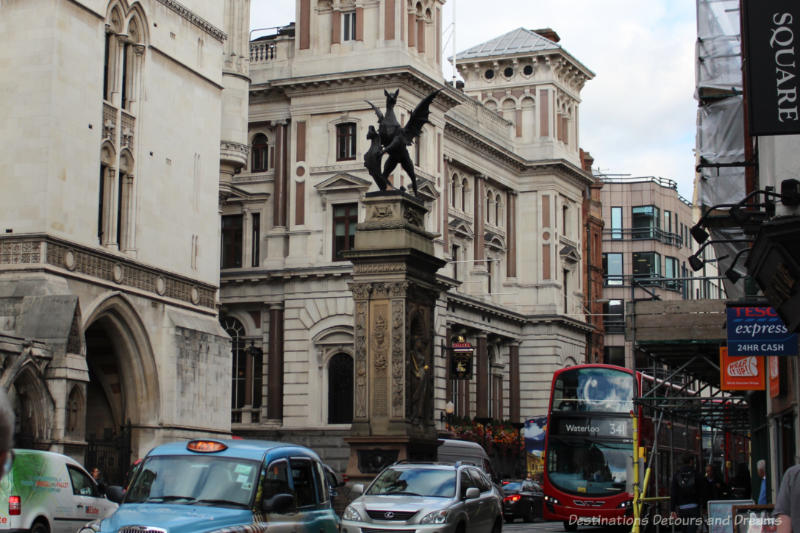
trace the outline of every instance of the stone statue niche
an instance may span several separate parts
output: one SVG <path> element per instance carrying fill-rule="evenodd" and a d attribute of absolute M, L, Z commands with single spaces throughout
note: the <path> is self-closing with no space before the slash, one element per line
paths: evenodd
<path fill-rule="evenodd" d="M 406 408 L 406 418 L 415 429 L 424 431 L 427 427 L 433 427 L 433 361 L 431 333 L 429 322 L 430 309 L 426 306 L 409 302 L 409 325 L 407 341 Z"/>
<path fill-rule="evenodd" d="M 364 164 L 373 179 L 381 191 L 385 191 L 389 185 L 388 177 L 399 163 L 410 178 L 414 195 L 418 196 L 414 165 L 409 155 L 407 147 L 421 134 L 422 128 L 428 121 L 430 105 L 436 96 L 443 89 L 438 89 L 432 92 L 420 102 L 412 112 L 405 125 L 401 126 L 395 114 L 394 109 L 400 89 L 391 93 L 385 90 L 386 102 L 386 110 L 385 114 L 373 104 L 367 101 L 378 117 L 378 130 L 371 126 L 368 131 L 367 138 L 370 142 L 370 146 L 364 156 Z M 388 157 L 381 172 L 382 159 L 385 153 Z"/>

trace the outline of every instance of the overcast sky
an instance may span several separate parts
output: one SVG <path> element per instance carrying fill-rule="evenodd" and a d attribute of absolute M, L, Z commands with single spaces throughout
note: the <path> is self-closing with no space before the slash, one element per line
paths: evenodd
<path fill-rule="evenodd" d="M 694 170 L 694 146 L 697 103 L 694 99 L 694 45 L 696 38 L 695 0 L 496 0 L 488 3 L 484 0 L 448 0 L 443 8 L 445 56 L 452 56 L 452 23 L 454 7 L 456 12 L 456 48 L 459 52 L 518 28 L 536 29 L 550 27 L 562 38 L 559 44 L 597 76 L 584 86 L 580 108 L 580 146 L 595 158 L 594 166 L 604 173 L 638 176 L 657 176 L 677 181 L 680 194 L 691 201 Z M 295 0 L 251 0 L 251 28 L 280 26 L 295 20 Z M 452 68 L 445 64 L 443 79 L 452 79 Z M 487 4 L 495 9 L 486 13 Z"/>

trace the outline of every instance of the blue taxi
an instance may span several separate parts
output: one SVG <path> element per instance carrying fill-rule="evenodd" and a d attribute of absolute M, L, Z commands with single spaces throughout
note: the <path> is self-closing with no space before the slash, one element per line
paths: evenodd
<path fill-rule="evenodd" d="M 279 442 L 236 440 L 194 440 L 167 444 L 154 448 L 139 465 L 119 508 L 107 518 L 87 524 L 79 533 L 219 533 L 256 532 L 337 533 L 339 520 L 332 507 L 323 464 L 316 453 L 305 447 Z"/>

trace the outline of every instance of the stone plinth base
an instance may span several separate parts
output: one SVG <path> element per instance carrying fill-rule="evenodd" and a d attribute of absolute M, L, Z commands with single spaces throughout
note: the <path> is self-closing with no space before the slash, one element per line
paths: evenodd
<path fill-rule="evenodd" d="M 350 437 L 344 439 L 350 446 L 350 455 L 346 474 L 351 482 L 369 482 L 385 467 L 399 461 L 435 461 L 437 456 L 438 439 L 425 440 L 400 436 L 370 436 L 368 437 Z"/>

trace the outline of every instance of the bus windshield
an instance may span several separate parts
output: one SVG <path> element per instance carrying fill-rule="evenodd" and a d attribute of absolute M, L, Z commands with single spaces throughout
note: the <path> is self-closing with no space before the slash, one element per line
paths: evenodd
<path fill-rule="evenodd" d="M 568 370 L 561 373 L 554 382 L 552 396 L 552 412 L 567 411 L 600 412 L 629 413 L 633 408 L 634 387 L 635 383 L 633 374 L 610 368 L 596 368 L 589 367 Z"/>
<path fill-rule="evenodd" d="M 547 463 L 547 475 L 551 483 L 560 490 L 576 495 L 597 497 L 614 495 L 626 490 L 631 453 L 631 442 L 615 442 L 591 441 L 585 439 L 575 440 L 564 440 L 552 436 L 548 444 Z"/>

